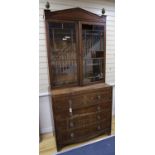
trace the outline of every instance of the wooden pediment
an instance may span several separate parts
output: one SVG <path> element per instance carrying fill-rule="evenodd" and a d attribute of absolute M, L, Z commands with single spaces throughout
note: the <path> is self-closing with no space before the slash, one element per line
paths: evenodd
<path fill-rule="evenodd" d="M 58 11 L 54 11 L 52 12 L 49 10 L 45 10 L 45 19 L 48 20 L 62 20 L 77 21 L 85 21 L 100 22 L 102 23 L 106 21 L 106 17 L 107 16 L 103 15 L 100 16 L 93 13 L 85 10 L 81 8 L 77 7 L 75 8 L 67 9 Z"/>

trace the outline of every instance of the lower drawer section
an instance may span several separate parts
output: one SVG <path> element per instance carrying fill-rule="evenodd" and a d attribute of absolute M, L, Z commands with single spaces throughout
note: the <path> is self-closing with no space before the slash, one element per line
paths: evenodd
<path fill-rule="evenodd" d="M 108 124 L 102 123 L 98 123 L 100 124 L 97 124 L 90 126 L 86 128 L 77 129 L 72 131 L 64 132 L 59 133 L 59 136 L 57 137 L 58 141 L 58 143 L 61 143 L 61 145 L 65 145 L 79 142 L 90 139 L 91 138 L 92 138 L 105 133 L 110 133 L 111 131 L 111 125 L 107 123 Z"/>
<path fill-rule="evenodd" d="M 84 88 L 77 88 L 77 90 L 70 88 L 73 90 L 72 93 L 66 93 L 62 95 L 57 94 L 52 96 L 52 104 L 56 136 L 57 149 L 59 150 L 63 147 L 70 144 L 81 142 L 91 139 L 103 134 L 110 134 L 111 132 L 111 123 L 112 101 L 112 87 L 110 86 L 102 87 L 98 85 L 99 88 L 97 88 L 97 84 L 96 86 L 88 87 L 89 89 L 88 90 Z"/>

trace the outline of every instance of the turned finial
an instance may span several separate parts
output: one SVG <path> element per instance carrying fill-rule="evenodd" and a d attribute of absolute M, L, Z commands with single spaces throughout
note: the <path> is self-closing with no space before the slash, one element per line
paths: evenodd
<path fill-rule="evenodd" d="M 45 6 L 47 10 L 48 9 L 50 8 L 50 3 L 48 1 Z"/>
<path fill-rule="evenodd" d="M 106 14 L 105 13 L 105 9 L 103 7 L 102 11 L 102 15 Z"/>

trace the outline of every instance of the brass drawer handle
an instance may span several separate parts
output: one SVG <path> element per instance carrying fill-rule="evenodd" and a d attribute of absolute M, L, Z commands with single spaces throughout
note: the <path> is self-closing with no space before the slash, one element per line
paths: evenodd
<path fill-rule="evenodd" d="M 69 100 L 69 112 L 72 116 L 73 109 L 72 111 L 72 100 Z"/>
<path fill-rule="evenodd" d="M 72 139 L 74 137 L 74 133 L 71 133 L 70 136 Z"/>
<path fill-rule="evenodd" d="M 72 107 L 69 108 L 69 113 L 73 114 L 72 113 Z"/>

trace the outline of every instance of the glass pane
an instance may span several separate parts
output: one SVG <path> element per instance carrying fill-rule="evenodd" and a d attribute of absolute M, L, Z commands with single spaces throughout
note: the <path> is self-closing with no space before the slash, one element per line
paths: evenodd
<path fill-rule="evenodd" d="M 103 26 L 89 25 L 86 24 L 82 25 L 82 37 L 83 55 L 83 68 L 84 84 L 101 80 L 105 79 L 104 78 L 104 28 Z"/>
<path fill-rule="evenodd" d="M 83 63 L 84 65 L 83 69 L 84 73 L 84 83 L 86 83 L 98 81 L 103 79 L 104 78 L 103 69 L 103 59 L 85 59 Z"/>
<path fill-rule="evenodd" d="M 101 57 L 105 56 L 104 55 L 104 27 L 102 26 L 87 25 L 83 25 L 82 27 L 83 47 L 83 54 L 84 58 Z"/>
<path fill-rule="evenodd" d="M 69 84 L 73 84 L 77 83 L 77 66 L 76 47 L 76 43 L 75 24 L 73 23 L 56 23 L 52 22 L 49 24 L 50 40 L 51 49 L 50 47 L 51 56 L 50 59 L 51 59 L 52 75 L 52 82 L 53 86 L 59 86 Z"/>

